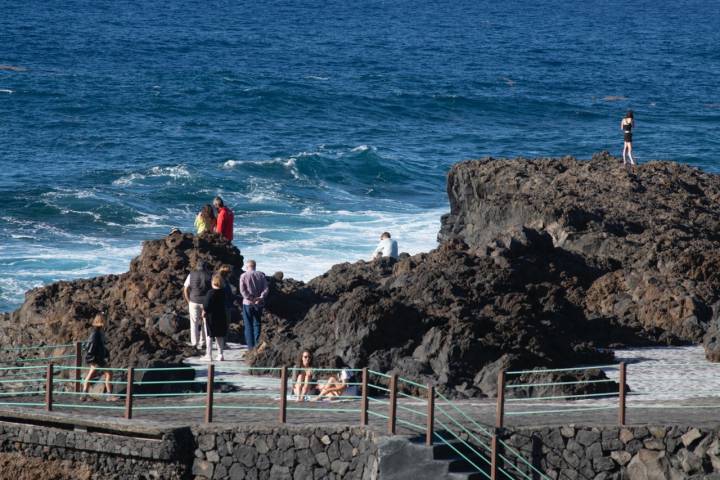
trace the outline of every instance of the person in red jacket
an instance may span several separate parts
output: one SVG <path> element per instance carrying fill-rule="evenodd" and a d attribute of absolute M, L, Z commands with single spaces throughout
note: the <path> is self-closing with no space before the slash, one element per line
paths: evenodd
<path fill-rule="evenodd" d="M 215 231 L 225 237 L 229 241 L 233 241 L 233 232 L 234 214 L 229 208 L 225 207 L 221 197 L 217 196 L 213 202 L 214 207 L 218 210 L 216 221 Z"/>

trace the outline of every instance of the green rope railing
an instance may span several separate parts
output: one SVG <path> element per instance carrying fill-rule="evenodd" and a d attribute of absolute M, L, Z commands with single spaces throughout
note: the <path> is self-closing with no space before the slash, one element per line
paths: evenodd
<path fill-rule="evenodd" d="M 441 435 L 437 432 L 434 432 L 435 437 L 436 436 L 444 443 L 450 448 L 458 455 L 466 461 L 472 466 L 480 473 L 490 480 L 490 475 L 461 452 L 453 445 Z"/>
<path fill-rule="evenodd" d="M 518 398 L 506 399 L 505 401 L 509 403 L 512 402 L 518 402 L 539 401 L 544 400 L 567 399 L 573 399 L 592 398 L 612 396 L 618 396 L 620 392 L 604 392 L 606 393 L 586 394 L 570 395 L 552 396 L 538 397 Z"/>
<path fill-rule="evenodd" d="M 507 375 L 537 374 L 561 372 L 580 371 L 592 370 L 601 369 L 616 369 L 620 367 L 616 364 L 614 365 L 588 366 L 580 367 L 565 368 L 547 369 L 533 369 L 529 370 L 509 371 L 504 372 Z"/>
<path fill-rule="evenodd" d="M 506 385 L 506 388 L 523 388 L 527 387 L 548 386 L 567 385 L 590 384 L 605 383 L 616 382 L 611 379 L 603 379 L 601 380 L 584 380 L 578 381 L 556 382 L 533 383 L 527 384 L 512 384 Z"/>

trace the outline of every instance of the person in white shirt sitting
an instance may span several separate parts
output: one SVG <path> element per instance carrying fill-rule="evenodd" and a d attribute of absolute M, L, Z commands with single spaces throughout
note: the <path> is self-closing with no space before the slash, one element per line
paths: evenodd
<path fill-rule="evenodd" d="M 377 247 L 373 253 L 373 259 L 377 259 L 383 257 L 391 257 L 397 259 L 398 257 L 398 246 L 397 241 L 392 239 L 390 232 L 384 232 L 380 237 L 380 241 Z"/>

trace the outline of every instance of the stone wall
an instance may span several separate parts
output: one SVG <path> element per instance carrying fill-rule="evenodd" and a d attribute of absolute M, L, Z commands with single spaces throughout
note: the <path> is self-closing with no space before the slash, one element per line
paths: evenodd
<path fill-rule="evenodd" d="M 644 426 L 621 428 L 605 428 L 574 426 L 533 429 L 504 430 L 503 438 L 508 445 L 518 450 L 537 467 L 552 479 L 574 480 L 578 479 L 597 480 L 701 479 L 720 478 L 720 433 L 717 429 L 673 426 Z M 519 463 L 520 468 L 526 472 L 530 469 Z"/>
<path fill-rule="evenodd" d="M 26 471 L 36 469 L 35 478 L 43 478 L 48 468 L 52 467 L 58 472 L 51 478 L 58 480 L 82 478 L 103 479 L 217 479 L 286 480 L 340 479 L 373 480 L 378 478 L 378 449 L 375 434 L 361 427 L 232 424 L 228 425 L 216 424 L 194 427 L 172 428 L 119 421 L 100 423 L 84 422 L 78 426 L 77 420 L 67 416 L 28 414 L 10 417 L 0 412 L 0 460 L 10 465 L 16 464 L 18 458 L 41 459 L 41 462 L 28 462 L 23 467 Z"/>
<path fill-rule="evenodd" d="M 211 427 L 194 429 L 197 446 L 191 472 L 196 478 L 229 479 L 263 479 L 282 480 L 343 479 L 376 480 L 378 466 L 377 447 L 372 433 L 360 427 L 337 427 L 279 426 L 265 427 L 253 425 L 240 425 L 230 429 Z"/>
<path fill-rule="evenodd" d="M 72 475 L 59 474 L 52 478 L 69 479 L 81 478 L 78 472 L 90 472 L 91 478 L 115 479 L 138 478 L 177 479 L 186 478 L 185 472 L 187 468 L 184 459 L 192 455 L 192 450 L 188 448 L 192 441 L 189 429 L 172 429 L 162 433 L 89 431 L 84 427 L 76 428 L 65 423 L 53 423 L 49 426 L 18 423 L 10 423 L 5 420 L 0 422 L 0 451 L 4 453 L 14 453 L 26 458 L 41 458 L 49 464 L 39 464 L 38 478 L 43 478 L 47 467 L 57 461 L 62 461 Z"/>

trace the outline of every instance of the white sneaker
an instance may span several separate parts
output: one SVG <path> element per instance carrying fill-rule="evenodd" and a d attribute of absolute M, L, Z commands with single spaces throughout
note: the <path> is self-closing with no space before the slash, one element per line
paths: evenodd
<path fill-rule="evenodd" d="M 205 362 L 212 362 L 212 357 L 209 355 L 205 355 L 199 359 L 202 361 Z"/>

